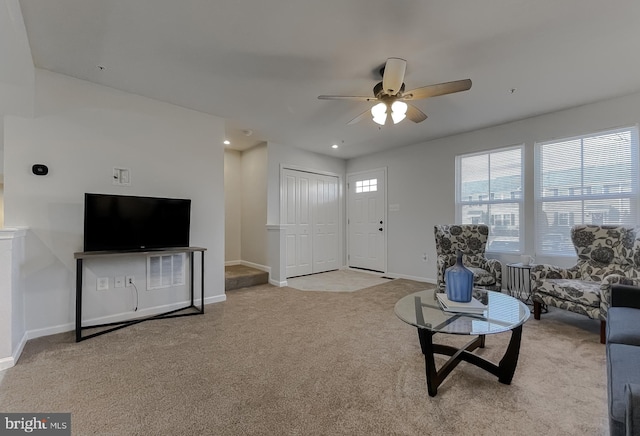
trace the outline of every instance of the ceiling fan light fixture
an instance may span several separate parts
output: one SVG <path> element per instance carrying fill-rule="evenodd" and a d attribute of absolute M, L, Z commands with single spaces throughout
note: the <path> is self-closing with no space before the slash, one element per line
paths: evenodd
<path fill-rule="evenodd" d="M 392 112 L 391 114 L 394 124 L 396 124 L 403 120 L 406 116 L 406 113 L 408 106 L 405 102 L 400 101 L 396 101 L 391 105 Z"/>
<path fill-rule="evenodd" d="M 380 125 L 384 125 L 386 123 L 387 115 L 387 106 L 384 102 L 380 102 L 371 108 L 371 113 L 373 117 L 373 121 Z"/>

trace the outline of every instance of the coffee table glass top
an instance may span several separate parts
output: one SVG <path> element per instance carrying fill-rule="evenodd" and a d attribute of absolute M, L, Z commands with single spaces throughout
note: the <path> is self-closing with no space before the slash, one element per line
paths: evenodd
<path fill-rule="evenodd" d="M 400 299 L 395 306 L 395 313 L 403 321 L 416 327 L 436 332 L 465 335 L 481 335 L 497 333 L 511 330 L 524 323 L 530 315 L 530 311 L 524 303 L 506 294 L 478 289 L 474 290 L 474 297 L 489 307 L 484 312 L 475 314 L 467 314 L 444 312 L 440 306 L 435 295 L 437 289 L 433 289 L 410 294 Z"/>

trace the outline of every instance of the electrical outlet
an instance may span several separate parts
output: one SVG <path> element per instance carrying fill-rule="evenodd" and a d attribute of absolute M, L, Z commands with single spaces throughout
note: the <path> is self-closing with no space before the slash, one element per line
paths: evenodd
<path fill-rule="evenodd" d="M 134 276 L 126 276 L 126 282 L 125 280 L 126 287 L 130 287 L 135 284 L 135 280 Z"/>
<path fill-rule="evenodd" d="M 116 276 L 115 278 L 115 282 L 114 287 L 116 288 L 120 288 L 124 287 L 125 279 L 125 277 L 123 276 Z"/>
<path fill-rule="evenodd" d="M 100 291 L 108 290 L 109 288 L 109 278 L 107 277 L 100 277 L 102 278 L 97 278 L 97 290 Z"/>
<path fill-rule="evenodd" d="M 423 254 L 422 259 L 424 262 L 428 262 L 429 261 L 429 257 L 426 252 L 424 253 Z"/>

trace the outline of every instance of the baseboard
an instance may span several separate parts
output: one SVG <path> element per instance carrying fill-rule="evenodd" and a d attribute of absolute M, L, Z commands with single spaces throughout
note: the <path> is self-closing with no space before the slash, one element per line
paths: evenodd
<path fill-rule="evenodd" d="M 257 269 L 266 272 L 270 274 L 271 270 L 272 269 L 268 266 L 263 265 L 255 263 L 242 260 L 240 263 L 241 265 Z"/>
<path fill-rule="evenodd" d="M 205 297 L 205 306 L 209 304 L 212 304 L 226 301 L 227 298 L 225 294 L 216 296 L 209 297 Z"/>
<path fill-rule="evenodd" d="M 386 275 L 386 274 L 382 272 L 369 270 L 357 268 L 355 268 L 347 266 L 339 269 L 343 270 L 347 270 L 351 271 L 364 273 L 378 276 L 382 275 Z"/>
<path fill-rule="evenodd" d="M 75 328 L 75 323 L 69 323 L 67 324 L 59 325 L 40 329 L 28 330 L 26 333 L 28 341 L 29 340 L 45 336 L 73 331 Z"/>
<path fill-rule="evenodd" d="M 0 358 L 0 371 L 3 371 L 12 367 L 15 366 L 15 362 L 18 361 L 13 357 L 8 357 L 4 358 Z"/>
<path fill-rule="evenodd" d="M 274 286 L 279 287 L 285 287 L 289 284 L 288 283 L 285 279 L 285 281 L 278 281 L 271 279 L 269 279 L 269 283 Z"/>
<path fill-rule="evenodd" d="M 84 328 L 93 324 L 100 324 L 110 322 L 117 322 L 140 317 L 148 316 L 186 306 L 190 302 L 186 301 L 179 303 L 156 307 L 135 312 L 135 317 L 130 313 L 113 315 L 84 321 Z M 41 329 L 36 329 L 27 331 L 19 348 L 21 353 L 27 340 L 55 334 L 63 333 L 75 330 L 75 322 Z M 226 294 L 214 296 L 205 297 L 205 305 L 226 301 Z M 195 299 L 194 304 L 199 305 L 201 299 Z M 4 360 L 12 358 L 0 359 L 0 370 Z"/>
<path fill-rule="evenodd" d="M 438 282 L 435 280 L 430 278 L 414 276 L 402 274 L 392 273 L 387 273 L 383 276 L 397 279 L 395 278 L 406 279 L 420 282 L 424 282 L 432 284 L 436 284 Z"/>
<path fill-rule="evenodd" d="M 28 339 L 27 337 L 27 333 L 25 332 L 17 347 L 13 352 L 11 357 L 4 358 L 0 359 L 0 371 L 6 370 L 12 367 L 17 363 L 22 352 L 25 346 Z"/>
<path fill-rule="evenodd" d="M 241 265 L 242 263 L 242 261 L 240 260 L 236 260 L 232 261 L 225 261 L 225 266 L 230 266 Z"/>

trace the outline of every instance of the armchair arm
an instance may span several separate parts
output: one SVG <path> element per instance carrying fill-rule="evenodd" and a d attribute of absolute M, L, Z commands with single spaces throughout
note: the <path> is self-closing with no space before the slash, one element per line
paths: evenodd
<path fill-rule="evenodd" d="M 640 384 L 628 383 L 624 387 L 624 391 L 626 410 L 626 420 L 625 418 L 626 432 L 626 436 L 640 436 Z"/>
<path fill-rule="evenodd" d="M 437 285 L 439 289 L 444 289 L 445 285 L 445 273 L 446 269 L 452 265 L 451 259 L 456 259 L 451 256 L 442 255 L 438 255 L 436 260 L 437 276 Z"/>
<path fill-rule="evenodd" d="M 540 264 L 532 267 L 530 271 L 531 283 L 542 281 L 546 279 L 577 279 L 580 277 L 580 273 L 577 267 L 565 268 L 547 264 Z"/>
<path fill-rule="evenodd" d="M 497 259 L 485 259 L 485 263 L 484 268 L 488 271 L 495 277 L 496 281 L 496 286 L 502 286 L 502 263 Z"/>
<path fill-rule="evenodd" d="M 640 286 L 636 285 L 636 286 L 621 284 L 615 284 L 611 286 L 611 307 L 627 307 L 640 309 Z"/>
<path fill-rule="evenodd" d="M 609 306 L 623 306 L 640 308 L 640 278 L 636 278 L 626 277 L 619 274 L 610 274 L 604 278 L 600 285 L 601 301 L 601 307 L 606 313 Z M 619 289 L 616 292 L 616 297 L 613 296 L 613 288 Z"/>

